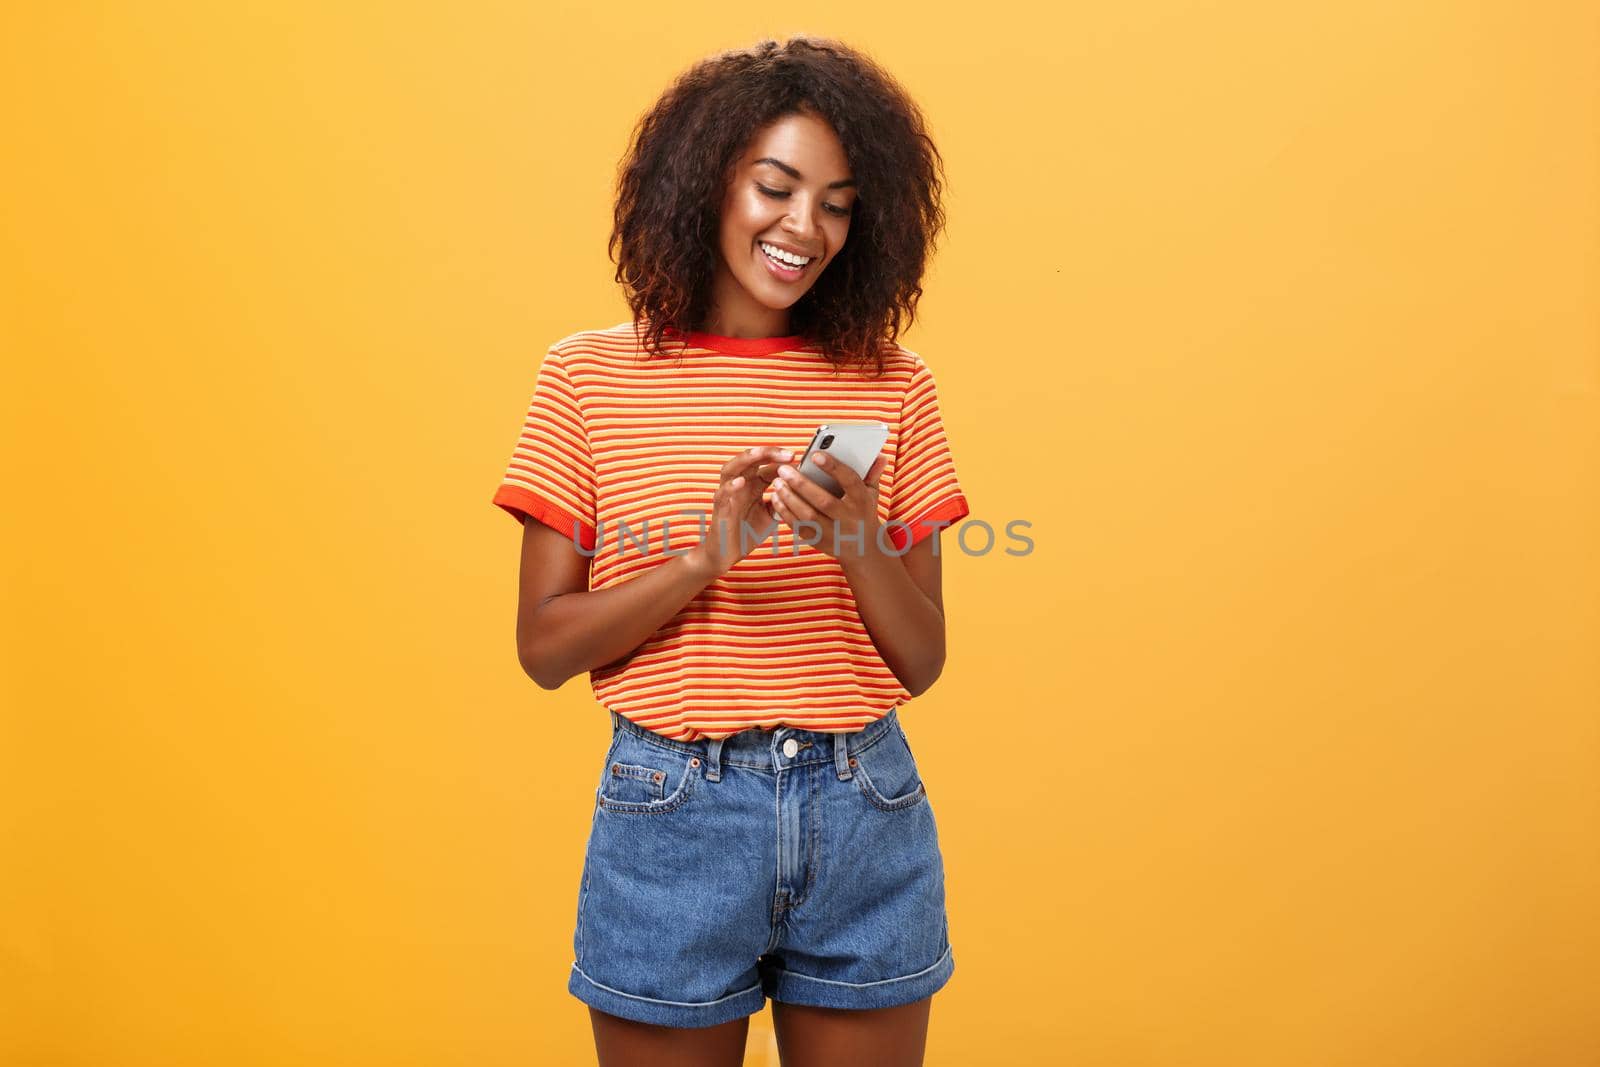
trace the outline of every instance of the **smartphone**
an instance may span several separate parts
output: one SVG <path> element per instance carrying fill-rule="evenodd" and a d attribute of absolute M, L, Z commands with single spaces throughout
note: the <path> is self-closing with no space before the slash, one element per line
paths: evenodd
<path fill-rule="evenodd" d="M 864 479 L 885 445 L 889 430 L 887 424 L 882 422 L 827 423 L 819 427 L 796 469 L 801 473 L 825 488 L 836 497 L 843 497 L 843 490 L 836 480 L 815 463 L 815 454 L 826 451 L 831 461 L 845 463 Z"/>

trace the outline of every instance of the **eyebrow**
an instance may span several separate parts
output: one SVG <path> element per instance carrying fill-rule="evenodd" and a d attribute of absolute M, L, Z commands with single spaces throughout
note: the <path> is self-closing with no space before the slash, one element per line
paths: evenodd
<path fill-rule="evenodd" d="M 803 177 L 798 170 L 786 163 L 771 157 L 763 157 L 754 161 L 753 165 L 765 163 L 775 166 L 792 178 L 799 180 Z M 827 188 L 832 189 L 850 187 L 855 187 L 857 183 L 854 178 L 848 178 L 829 183 Z"/>

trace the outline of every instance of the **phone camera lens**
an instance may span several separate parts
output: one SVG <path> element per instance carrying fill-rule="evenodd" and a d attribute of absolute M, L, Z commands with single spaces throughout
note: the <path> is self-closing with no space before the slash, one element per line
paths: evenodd
<path fill-rule="evenodd" d="M 835 436 L 830 434 L 824 437 L 820 444 L 819 448 L 826 449 L 831 444 Z"/>

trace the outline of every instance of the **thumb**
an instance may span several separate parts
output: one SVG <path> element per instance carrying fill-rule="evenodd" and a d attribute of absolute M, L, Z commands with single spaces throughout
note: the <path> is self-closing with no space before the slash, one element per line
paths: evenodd
<path fill-rule="evenodd" d="M 876 489 L 885 470 L 888 456 L 885 452 L 880 454 L 867 473 L 864 484 L 871 488 Z"/>

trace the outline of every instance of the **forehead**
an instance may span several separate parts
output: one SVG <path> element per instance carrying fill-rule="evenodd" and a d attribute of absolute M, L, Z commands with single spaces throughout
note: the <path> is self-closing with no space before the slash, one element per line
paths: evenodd
<path fill-rule="evenodd" d="M 852 176 L 842 144 L 832 129 L 825 121 L 810 115 L 786 115 L 755 134 L 741 159 L 741 165 L 748 167 L 761 157 L 771 157 L 783 161 L 801 172 L 805 181 L 825 183 Z M 763 163 L 762 169 L 777 170 Z"/>

